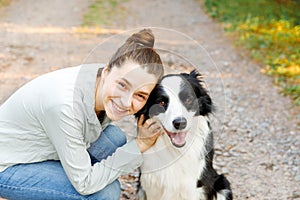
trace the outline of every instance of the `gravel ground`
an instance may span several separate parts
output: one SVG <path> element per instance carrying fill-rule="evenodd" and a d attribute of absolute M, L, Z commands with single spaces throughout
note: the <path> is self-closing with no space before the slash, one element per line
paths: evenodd
<path fill-rule="evenodd" d="M 204 75 L 205 81 L 217 107 L 216 113 L 212 117 L 216 140 L 216 151 L 215 166 L 220 173 L 225 173 L 232 184 L 235 199 L 300 199 L 299 185 L 300 181 L 300 136 L 299 132 L 300 120 L 299 109 L 292 106 L 291 101 L 287 98 L 280 95 L 277 89 L 272 83 L 272 79 L 260 73 L 260 65 L 250 60 L 243 51 L 233 46 L 233 41 L 225 36 L 221 26 L 205 15 L 200 1 L 168 0 L 160 0 L 146 1 L 130 0 L 122 3 L 122 9 L 126 11 L 127 17 L 113 23 L 106 30 L 107 34 L 80 34 L 73 29 L 80 24 L 82 15 L 91 1 L 79 0 L 66 1 L 56 0 L 49 1 L 45 0 L 35 1 L 31 0 L 15 1 L 7 8 L 1 10 L 0 33 L 0 102 L 4 101 L 16 88 L 36 76 L 59 68 L 77 65 L 83 62 L 105 62 L 106 57 L 113 49 L 112 45 L 121 39 L 115 37 L 106 42 L 110 32 L 116 32 L 120 30 L 130 30 L 143 27 L 164 27 L 153 29 L 157 39 L 156 48 L 161 51 L 164 62 L 177 71 L 188 71 L 191 64 L 199 69 Z M 135 194 L 138 172 L 120 179 L 123 187 L 122 199 L 137 199 Z M 128 133 L 132 132 L 132 119 L 128 118 L 118 123 Z M 99 47 L 91 53 L 95 46 Z"/>

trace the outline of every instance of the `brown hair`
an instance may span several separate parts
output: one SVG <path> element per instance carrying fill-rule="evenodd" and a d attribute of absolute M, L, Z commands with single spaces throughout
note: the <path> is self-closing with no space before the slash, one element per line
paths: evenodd
<path fill-rule="evenodd" d="M 147 69 L 148 73 L 153 74 L 159 79 L 163 76 L 164 71 L 161 59 L 157 52 L 153 48 L 155 39 L 153 34 L 150 29 L 144 29 L 140 31 L 131 35 L 122 46 L 118 48 L 118 49 L 113 55 L 110 60 L 108 64 L 108 71 L 113 67 L 121 67 L 123 63 L 129 60 L 135 62 L 143 67 Z"/>

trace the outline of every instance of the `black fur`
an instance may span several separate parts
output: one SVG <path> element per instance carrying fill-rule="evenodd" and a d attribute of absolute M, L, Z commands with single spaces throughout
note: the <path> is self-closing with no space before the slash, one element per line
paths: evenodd
<path fill-rule="evenodd" d="M 213 200 L 214 196 L 216 199 L 217 192 L 223 190 L 227 190 L 228 192 L 227 196 L 227 200 L 231 200 L 233 199 L 231 190 L 230 183 L 223 174 L 218 174 L 213 167 L 214 147 L 213 136 L 214 135 L 210 134 L 205 147 L 208 153 L 205 157 L 206 161 L 206 166 L 203 172 L 202 177 L 198 180 L 197 187 L 203 187 L 206 193 L 207 197 L 208 200 Z"/>
<path fill-rule="evenodd" d="M 139 119 L 142 116 L 140 115 L 144 115 L 144 122 L 151 117 L 159 114 L 165 112 L 168 106 L 168 99 L 167 95 L 164 95 L 164 92 L 161 87 L 159 83 L 161 82 L 157 83 L 155 87 L 150 94 L 149 98 L 148 98 L 147 102 L 142 109 L 135 114 L 135 117 Z M 163 101 L 164 105 L 162 105 L 162 103 Z"/>
<path fill-rule="evenodd" d="M 213 110 L 213 106 L 212 101 L 206 90 L 203 88 L 202 83 L 202 77 L 200 73 L 199 73 L 195 70 L 194 70 L 189 74 L 185 73 L 181 73 L 180 75 L 187 80 L 192 87 L 195 93 L 196 97 L 198 101 L 198 105 L 199 107 L 197 113 L 195 114 L 196 116 L 199 115 L 205 116 L 212 112 Z"/>
<path fill-rule="evenodd" d="M 213 104 L 211 99 L 207 92 L 202 86 L 201 74 L 199 73 L 195 70 L 193 70 L 190 74 L 184 73 L 179 74 L 190 83 L 186 85 L 190 85 L 193 88 L 194 94 L 190 94 L 192 97 L 192 95 L 196 95 L 197 102 L 195 104 L 197 107 L 197 111 L 195 115 L 201 115 L 205 116 L 212 112 L 213 110 Z M 168 103 L 168 99 L 167 95 L 164 95 L 164 91 L 162 90 L 162 86 L 160 85 L 161 81 L 159 81 L 156 85 L 152 92 L 151 92 L 147 102 L 143 108 L 135 114 L 135 118 L 140 118 L 143 113 L 145 121 L 151 117 L 160 113 L 162 113 L 167 109 Z M 163 77 L 174 76 L 174 74 L 170 74 Z M 187 94 L 182 94 L 182 96 L 187 96 Z M 163 101 L 164 105 L 160 105 Z M 175 76 L 179 76 L 177 73 Z"/>

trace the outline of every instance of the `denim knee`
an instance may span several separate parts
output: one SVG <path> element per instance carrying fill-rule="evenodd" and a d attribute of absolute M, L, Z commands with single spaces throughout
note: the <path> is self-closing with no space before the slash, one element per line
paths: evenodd
<path fill-rule="evenodd" d="M 103 131 L 97 140 L 91 144 L 91 145 L 88 149 L 88 151 L 90 155 L 92 164 L 96 162 L 100 162 L 101 160 L 105 159 L 109 156 L 110 156 L 115 152 L 117 148 L 123 146 L 126 142 L 126 137 L 124 133 L 121 129 L 116 126 L 112 125 L 108 125 Z"/>
<path fill-rule="evenodd" d="M 127 143 L 125 142 L 127 141 L 125 133 L 118 127 L 114 125 L 108 125 L 103 131 L 103 133 L 115 146 L 120 147 Z"/>
<path fill-rule="evenodd" d="M 98 192 L 88 197 L 90 198 L 87 199 L 92 200 L 118 200 L 120 199 L 121 191 L 121 186 L 118 180 L 115 180 L 115 181 L 105 187 L 105 188 Z"/>
<path fill-rule="evenodd" d="M 0 173 L 0 195 L 8 199 L 17 199 L 21 200 L 28 199 L 32 200 L 43 199 L 48 199 L 81 200 L 85 199 L 96 200 L 120 200 L 121 188 L 120 184 L 118 180 L 116 180 L 98 192 L 94 194 L 88 195 L 82 195 L 77 192 L 72 185 L 65 173 L 59 161 L 43 161 L 45 162 L 26 164 L 21 164 L 10 167 L 4 171 Z"/>

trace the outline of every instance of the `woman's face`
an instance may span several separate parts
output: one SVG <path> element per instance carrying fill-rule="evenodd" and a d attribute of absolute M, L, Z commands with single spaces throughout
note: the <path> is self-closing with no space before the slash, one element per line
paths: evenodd
<path fill-rule="evenodd" d="M 150 93 L 153 89 L 158 79 L 152 74 L 150 74 L 138 64 L 131 61 L 126 61 L 123 66 L 117 67 L 112 67 L 109 72 L 105 67 L 102 74 L 100 83 L 100 87 L 98 87 L 98 92 L 96 92 L 96 97 L 95 108 L 96 112 L 98 111 L 105 110 L 108 117 L 109 118 L 114 121 L 135 113 L 141 109 L 145 104 L 148 98 Z"/>

